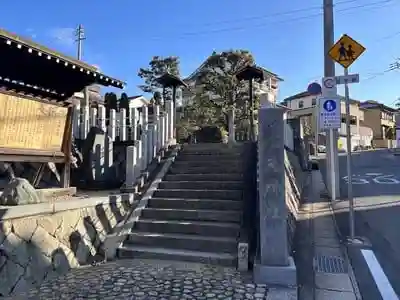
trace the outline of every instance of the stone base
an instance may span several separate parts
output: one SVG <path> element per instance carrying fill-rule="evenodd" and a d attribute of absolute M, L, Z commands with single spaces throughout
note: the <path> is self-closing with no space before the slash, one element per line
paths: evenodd
<path fill-rule="evenodd" d="M 254 279 L 255 283 L 260 284 L 275 285 L 292 287 L 297 285 L 297 278 L 296 267 L 293 258 L 289 257 L 289 266 L 273 266 L 261 265 L 259 260 L 255 262 L 253 272 Z"/>

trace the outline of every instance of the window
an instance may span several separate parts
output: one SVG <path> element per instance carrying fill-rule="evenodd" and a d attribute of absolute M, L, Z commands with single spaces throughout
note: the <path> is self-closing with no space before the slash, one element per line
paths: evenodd
<path fill-rule="evenodd" d="M 316 98 L 312 98 L 312 106 L 315 106 L 316 104 Z"/>
<path fill-rule="evenodd" d="M 300 100 L 298 106 L 300 107 L 298 108 L 303 108 L 304 106 L 304 101 L 302 100 Z"/>

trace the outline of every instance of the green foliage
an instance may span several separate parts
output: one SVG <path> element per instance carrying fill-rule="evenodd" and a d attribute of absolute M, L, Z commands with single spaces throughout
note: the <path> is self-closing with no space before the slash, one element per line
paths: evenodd
<path fill-rule="evenodd" d="M 219 143 L 224 141 L 225 131 L 217 126 L 203 126 L 195 132 L 196 140 L 197 142 L 202 143 Z"/>
<path fill-rule="evenodd" d="M 129 113 L 129 101 L 128 97 L 126 93 L 122 93 L 119 100 L 119 108 L 122 109 L 120 108 L 125 108 L 127 112 L 128 115 Z"/>
<path fill-rule="evenodd" d="M 248 95 L 247 83 L 243 82 L 239 82 L 235 76 L 237 72 L 245 66 L 254 64 L 254 59 L 251 53 L 246 50 L 230 50 L 218 54 L 214 53 L 209 58 L 200 72 L 198 79 L 199 84 L 203 85 L 204 91 L 209 93 L 216 98 L 210 101 L 215 107 L 221 109 L 225 114 L 229 108 L 236 106 L 244 106 L 243 96 Z"/>
<path fill-rule="evenodd" d="M 159 56 L 154 56 L 149 63 L 149 66 L 146 68 L 139 68 L 138 76 L 144 80 L 144 84 L 138 86 L 143 92 L 155 94 L 156 92 L 160 92 L 162 90 L 162 86 L 157 82 L 157 78 L 158 78 L 166 73 L 169 73 L 173 75 L 179 76 L 180 71 L 179 68 L 179 58 L 174 56 L 163 57 Z M 171 98 L 172 92 L 168 90 L 165 95 L 167 98 Z M 157 98 L 153 101 L 156 102 Z"/>
<path fill-rule="evenodd" d="M 395 140 L 396 138 L 396 132 L 394 127 L 389 127 L 391 128 L 387 128 L 386 131 L 386 138 L 391 140 Z"/>
<path fill-rule="evenodd" d="M 112 92 L 108 92 L 110 93 L 105 93 L 104 100 L 104 104 L 106 108 L 106 111 L 108 111 L 111 109 L 117 109 L 118 98 L 116 94 Z"/>

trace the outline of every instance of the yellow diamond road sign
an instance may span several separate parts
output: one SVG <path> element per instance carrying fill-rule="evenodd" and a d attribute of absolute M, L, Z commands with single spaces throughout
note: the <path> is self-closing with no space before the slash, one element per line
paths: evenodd
<path fill-rule="evenodd" d="M 367 49 L 360 44 L 349 36 L 345 34 L 343 35 L 329 51 L 328 53 L 331 58 L 335 61 L 340 64 L 345 68 L 347 68 Z"/>

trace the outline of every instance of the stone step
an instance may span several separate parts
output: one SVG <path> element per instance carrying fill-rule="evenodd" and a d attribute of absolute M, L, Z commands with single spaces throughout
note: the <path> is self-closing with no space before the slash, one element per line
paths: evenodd
<path fill-rule="evenodd" d="M 177 249 L 198 251 L 202 251 L 222 253 L 235 253 L 237 250 L 237 238 L 216 237 L 192 235 L 178 234 L 155 233 L 141 232 L 133 232 L 128 235 L 128 238 L 125 243 L 127 244 L 151 247 L 158 247 L 170 249 Z"/>
<path fill-rule="evenodd" d="M 242 154 L 241 151 L 222 151 L 202 150 L 203 151 L 197 150 L 181 150 L 178 155 L 179 156 L 191 156 L 206 157 L 214 156 L 230 158 L 234 159 L 235 158 L 240 158 L 241 154 Z"/>
<path fill-rule="evenodd" d="M 186 167 L 184 168 L 203 167 L 212 167 L 229 165 L 230 166 L 234 166 L 238 168 L 242 168 L 243 166 L 242 161 L 240 160 L 236 160 L 222 161 L 217 158 L 214 160 L 206 160 L 206 161 L 198 159 L 194 160 L 179 160 L 174 162 L 173 166 Z"/>
<path fill-rule="evenodd" d="M 206 155 L 196 154 L 187 154 L 181 153 L 176 157 L 175 162 L 194 161 L 212 162 L 215 161 L 226 163 L 240 161 L 241 159 L 241 155 L 237 154 L 237 155 L 210 155 L 204 154 Z"/>
<path fill-rule="evenodd" d="M 196 199 L 190 199 L 168 198 L 156 198 L 152 197 L 148 203 L 148 207 L 155 208 L 165 208 L 196 209 L 222 210 L 240 211 L 242 208 L 242 201 L 220 200 Z"/>
<path fill-rule="evenodd" d="M 221 189 L 232 190 L 243 190 L 243 181 L 162 181 L 159 185 L 159 189 L 193 189 L 216 190 Z"/>
<path fill-rule="evenodd" d="M 225 173 L 215 174 L 191 174 L 183 173 L 181 174 L 168 174 L 166 175 L 164 180 L 167 181 L 241 181 L 244 179 L 243 178 L 242 174 L 229 174 Z"/>
<path fill-rule="evenodd" d="M 240 223 L 242 214 L 240 211 L 232 211 L 210 210 L 195 210 L 163 208 L 144 208 L 141 213 L 141 218 L 147 219 L 166 220 L 189 221 L 202 221 L 219 222 L 217 221 L 225 222 Z"/>
<path fill-rule="evenodd" d="M 190 222 L 186 221 L 158 220 L 144 219 L 140 219 L 134 224 L 133 231 L 136 231 L 159 233 L 187 234 L 209 236 L 228 237 L 237 238 L 239 234 L 240 225 L 236 223 L 212 222 L 204 222 L 194 221 Z"/>
<path fill-rule="evenodd" d="M 240 174 L 242 173 L 242 169 L 243 168 L 232 165 L 219 164 L 221 165 L 210 166 L 196 167 L 192 167 L 188 168 L 184 166 L 174 165 L 173 164 L 169 172 L 171 174 L 219 174 L 223 173 Z"/>
<path fill-rule="evenodd" d="M 119 248 L 118 251 L 118 257 L 123 259 L 124 258 L 151 259 L 157 260 L 182 261 L 201 263 L 214 265 L 229 266 L 235 266 L 237 262 L 237 255 L 226 253 L 218 253 L 197 251 L 181 250 L 172 249 L 164 248 L 155 248 L 151 247 L 126 245 Z"/>
<path fill-rule="evenodd" d="M 200 199 L 209 199 L 230 200 L 242 200 L 242 191 L 238 190 L 205 190 L 183 189 L 159 189 L 154 192 L 153 196 L 160 198 L 192 198 L 194 197 Z"/>

